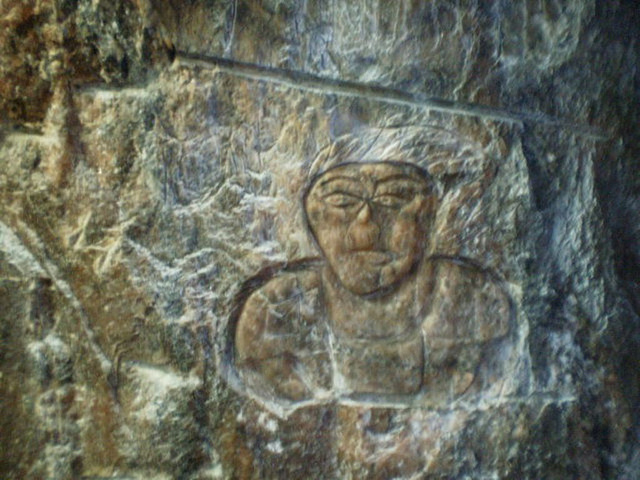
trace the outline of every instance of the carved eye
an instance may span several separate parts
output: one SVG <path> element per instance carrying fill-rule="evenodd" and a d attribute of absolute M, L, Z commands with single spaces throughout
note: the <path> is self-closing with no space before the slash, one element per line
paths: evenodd
<path fill-rule="evenodd" d="M 336 192 L 328 195 L 324 197 L 324 201 L 328 204 L 335 207 L 342 208 L 348 208 L 353 207 L 361 203 L 361 199 L 351 194 L 343 192 Z"/>
<path fill-rule="evenodd" d="M 406 205 L 410 200 L 403 194 L 389 193 L 375 196 L 373 200 L 376 204 L 386 207 L 395 208 L 400 208 Z"/>

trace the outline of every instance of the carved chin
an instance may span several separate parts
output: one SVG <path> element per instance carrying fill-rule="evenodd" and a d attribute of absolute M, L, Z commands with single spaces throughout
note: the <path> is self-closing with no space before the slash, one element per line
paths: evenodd
<path fill-rule="evenodd" d="M 357 274 L 350 273 L 348 276 L 338 275 L 343 286 L 356 295 L 366 295 L 374 293 L 382 287 L 379 285 L 380 272 L 366 272 L 362 271 Z"/>
<path fill-rule="evenodd" d="M 373 251 L 368 255 L 351 255 L 335 265 L 333 269 L 343 286 L 356 295 L 369 295 L 388 288 L 400 283 L 403 278 L 410 272 L 412 263 L 411 258 L 404 258 L 399 260 L 391 261 L 388 254 L 376 255 Z M 383 255 L 387 256 L 386 261 Z"/>

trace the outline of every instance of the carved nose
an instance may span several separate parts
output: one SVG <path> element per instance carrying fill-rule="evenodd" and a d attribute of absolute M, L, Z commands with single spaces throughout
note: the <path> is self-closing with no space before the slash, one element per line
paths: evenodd
<path fill-rule="evenodd" d="M 371 217 L 371 208 L 368 202 L 365 202 L 363 206 L 358 213 L 356 220 L 360 223 L 366 223 L 370 221 Z"/>
<path fill-rule="evenodd" d="M 358 213 L 356 218 L 351 225 L 347 233 L 349 246 L 352 250 L 371 250 L 375 248 L 380 233 L 380 229 L 376 223 L 371 221 L 371 209 L 368 203 L 365 203 Z"/>

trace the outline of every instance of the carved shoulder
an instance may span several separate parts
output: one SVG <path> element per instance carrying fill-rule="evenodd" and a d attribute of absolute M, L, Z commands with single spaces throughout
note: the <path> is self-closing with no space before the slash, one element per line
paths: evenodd
<path fill-rule="evenodd" d="M 271 279 L 249 296 L 242 308 L 236 329 L 236 352 L 239 359 L 246 357 L 268 357 L 274 353 L 264 349 L 265 341 L 268 346 L 279 338 L 298 336 L 303 332 L 299 329 L 309 322 L 309 316 L 313 317 L 314 312 L 308 312 L 314 309 L 319 283 L 319 276 L 314 270 L 298 272 L 285 272 Z"/>
<path fill-rule="evenodd" d="M 510 299 L 501 281 L 490 271 L 465 260 L 443 258 L 435 260 L 435 282 L 433 300 L 423 327 L 429 343 L 480 343 L 503 336 L 508 333 L 512 312 Z"/>
<path fill-rule="evenodd" d="M 273 278 L 251 294 L 243 306 L 236 329 L 235 346 L 235 365 L 248 388 L 268 398 L 298 401 L 313 397 L 315 391 L 327 389 L 330 384 L 329 355 L 326 349 L 326 340 L 318 308 L 319 280 L 316 271 L 284 272 Z"/>

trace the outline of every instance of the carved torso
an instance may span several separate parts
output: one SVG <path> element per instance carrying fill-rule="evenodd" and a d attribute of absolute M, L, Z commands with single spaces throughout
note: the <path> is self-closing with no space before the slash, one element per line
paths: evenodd
<path fill-rule="evenodd" d="M 366 398 L 370 400 L 422 395 L 430 402 L 446 401 L 465 392 L 473 383 L 485 352 L 491 342 L 506 336 L 509 326 L 509 300 L 501 287 L 482 270 L 468 263 L 446 259 L 430 259 L 427 277 L 410 282 L 405 301 L 378 299 L 369 300 L 374 307 L 368 316 L 359 311 L 352 313 L 364 327 L 358 329 L 341 327 L 350 323 L 339 320 L 336 310 L 345 315 L 351 313 L 337 300 L 319 265 L 295 272 L 283 272 L 272 278 L 250 295 L 241 310 L 235 334 L 235 365 L 246 387 L 256 395 L 276 401 L 295 402 L 320 398 Z M 383 317 L 390 325 L 386 332 L 382 327 L 366 329 L 367 318 L 377 322 Z"/>

